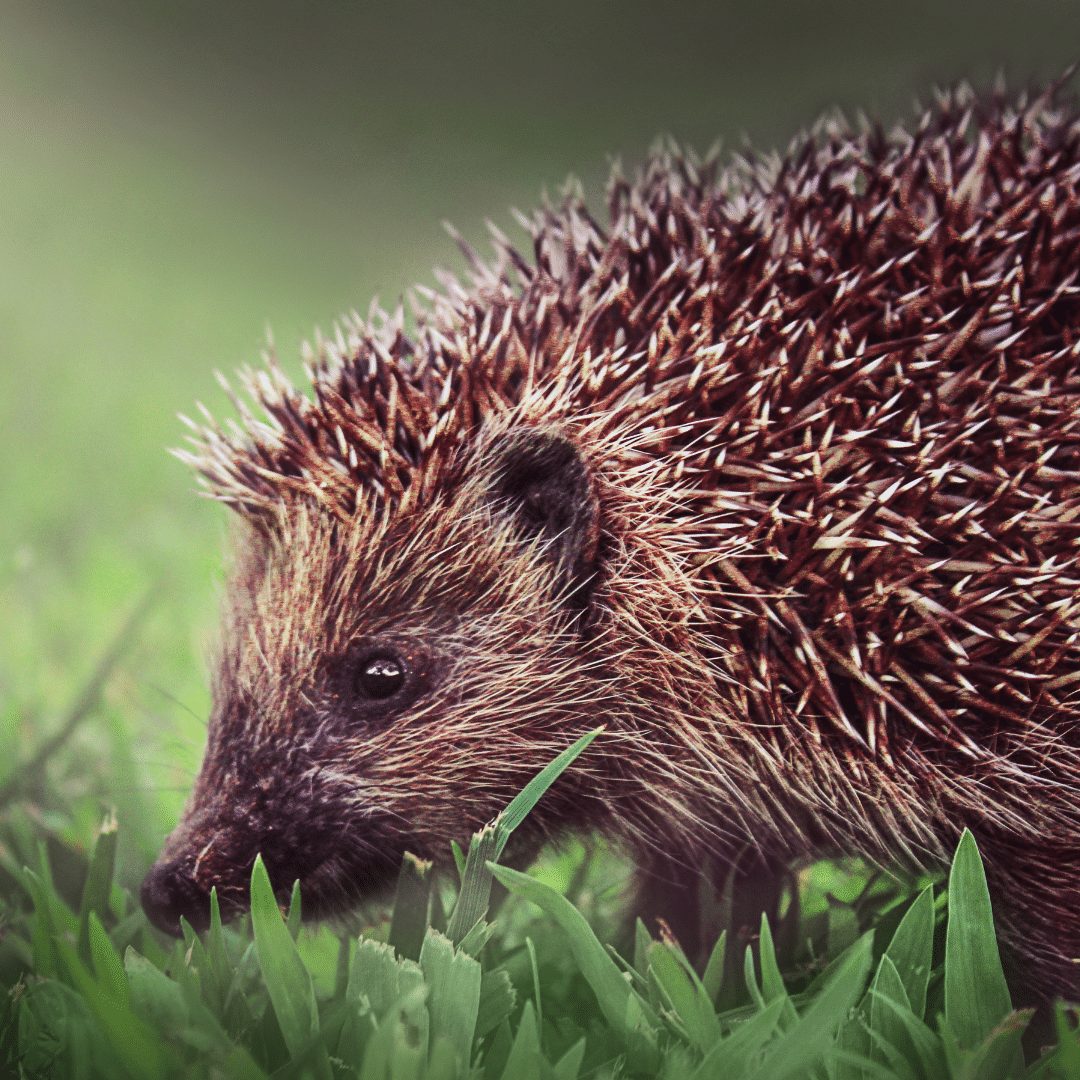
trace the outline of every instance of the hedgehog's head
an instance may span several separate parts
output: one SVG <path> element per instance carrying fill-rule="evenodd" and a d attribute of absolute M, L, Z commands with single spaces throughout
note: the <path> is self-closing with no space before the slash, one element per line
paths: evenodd
<path fill-rule="evenodd" d="M 226 629 L 218 664 L 206 757 L 188 808 L 143 887 L 143 904 L 155 924 L 175 931 L 181 914 L 198 927 L 207 919 L 209 890 L 216 885 L 224 912 L 243 908 L 253 859 L 261 851 L 274 885 L 282 895 L 300 878 L 306 913 L 332 913 L 392 879 L 405 851 L 440 861 L 511 799 L 528 778 L 583 731 L 596 726 L 616 697 L 593 616 L 601 529 L 597 479 L 572 438 L 552 427 L 518 426 L 474 441 L 433 477 L 414 478 L 427 497 L 344 517 L 307 496 L 282 500 L 276 515 L 259 514 L 245 530 L 228 596 Z M 530 819 L 526 847 L 598 813 L 584 811 L 586 773 L 580 768 L 560 781 Z"/>

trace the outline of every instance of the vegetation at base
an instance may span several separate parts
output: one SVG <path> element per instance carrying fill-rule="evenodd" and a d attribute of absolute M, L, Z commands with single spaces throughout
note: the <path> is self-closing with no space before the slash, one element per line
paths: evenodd
<path fill-rule="evenodd" d="M 599 732 L 582 738 L 539 774 L 496 820 L 473 837 L 453 888 L 421 861 L 405 858 L 391 916 L 359 932 L 300 928 L 300 889 L 283 905 L 259 859 L 252 873 L 250 917 L 224 927 L 213 897 L 210 931 L 200 937 L 185 925 L 183 941 L 168 942 L 149 927 L 132 894 L 115 880 L 118 822 L 108 815 L 87 859 L 52 843 L 22 814 L 3 823 L 0 969 L 7 985 L 0 1005 L 0 1075 L 18 1077 L 190 1077 L 533 1080 L 616 1077 L 905 1080 L 1080 1077 L 1080 1042 L 1076 1009 L 1061 1002 L 1053 1015 L 1052 1045 L 1026 1064 L 1020 1042 L 1033 1013 L 1013 1009 L 999 957 L 982 865 L 973 835 L 962 834 L 944 891 L 928 883 L 913 897 L 874 876 L 822 865 L 803 872 L 779 927 L 762 920 L 760 931 L 739 956 L 729 930 L 721 933 L 704 965 L 693 965 L 673 940 L 654 938 L 639 921 L 630 946 L 620 952 L 605 942 L 615 934 L 617 898 L 603 888 L 615 864 L 610 852 L 576 845 L 525 873 L 497 864 L 511 834 L 558 776 Z M 60 886 L 54 869 L 62 863 L 67 881 L 74 861 L 84 882 L 77 897 Z"/>
<path fill-rule="evenodd" d="M 1076 57 L 1080 4 L 1040 4 L 1024 19 L 1010 0 L 982 0 L 977 17 L 955 4 L 688 5 L 684 20 L 665 5 L 530 4 L 398 5 L 7 3 L 0 43 L 0 188 L 2 509 L 0 516 L 0 1075 L 73 1077 L 318 1075 L 453 1076 L 458 1066 L 438 1033 L 474 1000 L 459 989 L 481 972 L 469 1061 L 476 1076 L 647 1074 L 650 1050 L 622 1037 L 647 1025 L 669 1076 L 760 1074 L 802 1057 L 804 1075 L 877 1075 L 923 1050 L 954 1054 L 938 1028 L 947 995 L 960 1008 L 964 983 L 944 981 L 943 896 L 923 901 L 881 975 L 881 955 L 915 898 L 850 866 L 814 866 L 799 876 L 799 907 L 753 948 L 753 992 L 733 942 L 699 973 L 705 996 L 668 943 L 621 934 L 623 863 L 599 844 L 549 853 L 488 916 L 482 929 L 450 950 L 429 929 L 447 927 L 457 891 L 408 860 L 392 915 L 343 928 L 286 926 L 294 952 L 269 918 L 257 946 L 249 918 L 176 945 L 149 929 L 134 899 L 140 877 L 190 789 L 210 710 L 204 670 L 226 512 L 194 498 L 190 473 L 163 452 L 183 437 L 174 413 L 215 392 L 211 369 L 229 372 L 257 357 L 268 321 L 287 371 L 300 376 L 299 341 L 377 293 L 390 306 L 414 281 L 435 285 L 432 266 L 461 266 L 438 222 L 446 217 L 482 245 L 485 216 L 511 229 L 510 205 L 528 209 L 573 170 L 600 199 L 609 153 L 634 164 L 654 136 L 668 130 L 704 150 L 718 135 L 734 147 L 745 130 L 763 150 L 785 141 L 829 104 L 865 108 L 887 125 L 936 82 L 987 81 L 1003 66 L 1014 85 L 1057 75 Z M 875 931 L 856 1026 L 790 1034 L 820 996 L 814 983 L 870 928 Z M 1080 1075 L 1073 1020 L 1063 1011 L 1054 1050 L 1036 1075 Z M 642 1012 L 639 1024 L 591 986 L 612 985 L 610 941 L 634 970 L 622 992 Z M 153 607 L 121 669 L 109 660 L 129 637 L 120 616 L 157 580 Z M 912 976 L 929 919 L 935 936 L 931 977 Z M 930 1036 L 889 1010 L 901 987 Z M 876 1063 L 846 1071 L 835 1049 Z M 810 1034 L 830 1042 L 814 1067 Z M 520 894 L 529 887 L 550 903 L 542 909 Z M 984 917 L 968 922 L 992 945 Z"/>

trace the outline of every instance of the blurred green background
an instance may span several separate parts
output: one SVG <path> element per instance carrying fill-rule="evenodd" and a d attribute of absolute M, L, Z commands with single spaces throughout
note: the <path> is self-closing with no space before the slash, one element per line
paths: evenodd
<path fill-rule="evenodd" d="M 695 4 L 619 3 L 270 4 L 194 3 L 19 4 L 3 0 L 0 16 L 0 779 L 21 767 L 82 687 L 111 635 L 148 588 L 158 600 L 94 714 L 49 769 L 48 786 L 77 811 L 58 823 L 76 838 L 112 803 L 124 825 L 123 875 L 134 881 L 178 811 L 200 756 L 207 705 L 205 658 L 213 638 L 225 512 L 192 494 L 192 477 L 164 451 L 183 436 L 175 415 L 203 397 L 219 413 L 223 400 L 211 374 L 257 358 L 268 324 L 289 363 L 314 327 L 377 296 L 390 305 L 414 281 L 433 283 L 432 266 L 458 262 L 439 221 L 450 218 L 468 237 L 482 237 L 485 216 L 506 226 L 511 205 L 526 207 L 573 171 L 597 194 L 612 155 L 632 164 L 662 132 L 704 148 L 720 137 L 735 147 L 745 133 L 759 148 L 781 145 L 826 106 L 858 107 L 891 121 L 937 84 L 963 77 L 984 83 L 1002 68 L 1016 85 L 1061 72 L 1079 53 L 1080 5 L 1076 2 Z"/>

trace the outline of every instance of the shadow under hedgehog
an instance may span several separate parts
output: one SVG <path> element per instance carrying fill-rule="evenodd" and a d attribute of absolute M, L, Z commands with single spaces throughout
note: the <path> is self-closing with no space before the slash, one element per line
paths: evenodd
<path fill-rule="evenodd" d="M 242 521 L 216 668 L 208 748 L 191 800 L 143 887 L 143 906 L 157 926 L 204 925 L 212 885 L 227 913 L 242 909 L 257 851 L 281 895 L 299 877 L 307 915 L 340 912 L 394 876 L 404 851 L 441 862 L 574 738 L 603 721 L 607 733 L 558 781 L 522 827 L 522 853 L 572 830 L 600 829 L 636 856 L 647 904 L 689 943 L 699 866 L 733 867 L 740 910 L 761 909 L 786 866 L 808 857 L 846 852 L 886 867 L 942 867 L 967 825 L 983 850 L 997 919 L 1033 1001 L 1080 990 L 1080 122 L 1059 91 L 1017 99 L 958 90 L 892 133 L 827 118 L 782 154 L 719 163 L 661 147 L 632 181 L 612 175 L 602 224 L 574 191 L 525 220 L 533 251 L 520 253 L 496 230 L 490 262 L 463 245 L 471 270 L 465 284 L 447 277 L 408 332 L 401 313 L 349 319 L 308 358 L 313 397 L 302 395 L 270 360 L 241 378 L 262 417 L 237 398 L 238 424 L 195 423 L 187 459 Z"/>

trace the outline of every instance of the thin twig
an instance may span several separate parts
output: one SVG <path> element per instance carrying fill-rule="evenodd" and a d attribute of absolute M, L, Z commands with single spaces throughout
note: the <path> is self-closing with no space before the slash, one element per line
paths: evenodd
<path fill-rule="evenodd" d="M 56 731 L 40 745 L 28 761 L 16 767 L 0 787 L 0 807 L 10 802 L 35 778 L 53 755 L 61 748 L 96 705 L 103 689 L 115 668 L 130 646 L 137 630 L 156 601 L 160 591 L 156 585 L 148 590 L 121 626 L 102 655 L 86 684 Z"/>

